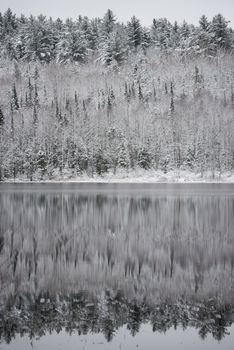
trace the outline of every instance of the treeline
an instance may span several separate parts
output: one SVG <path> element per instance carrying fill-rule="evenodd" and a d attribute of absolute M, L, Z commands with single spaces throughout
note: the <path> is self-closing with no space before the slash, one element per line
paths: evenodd
<path fill-rule="evenodd" d="M 9 8 L 4 14 L 0 14 L 0 41 L 1 57 L 19 60 L 49 62 L 55 60 L 61 62 L 87 62 L 91 59 L 97 59 L 107 65 L 123 63 L 131 52 L 141 51 L 146 52 L 148 48 L 156 47 L 161 50 L 177 50 L 181 52 L 195 52 L 199 54 L 207 53 L 213 55 L 220 49 L 231 50 L 234 46 L 234 31 L 228 26 L 228 22 L 221 14 L 215 15 L 210 22 L 205 15 L 201 16 L 198 27 L 185 22 L 181 24 L 171 23 L 165 18 L 153 19 L 152 25 L 148 28 L 142 26 L 139 19 L 134 16 L 126 25 L 117 21 L 116 17 L 111 10 L 107 11 L 103 18 L 90 19 L 86 17 L 79 16 L 77 20 L 67 19 L 64 23 L 61 19 L 53 20 L 42 15 L 35 17 L 31 15 L 29 18 L 22 15 L 18 18 Z"/>

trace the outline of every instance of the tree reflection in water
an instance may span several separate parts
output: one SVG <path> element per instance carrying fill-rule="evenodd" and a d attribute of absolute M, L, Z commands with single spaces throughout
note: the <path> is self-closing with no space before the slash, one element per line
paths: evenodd
<path fill-rule="evenodd" d="M 133 336 L 138 332 L 142 323 L 151 322 L 153 331 L 165 332 L 171 327 L 197 327 L 203 340 L 209 332 L 218 340 L 222 339 L 230 322 L 227 316 L 227 309 L 232 310 L 234 303 L 233 283 L 234 251 L 234 196 L 212 195 L 169 195 L 138 192 L 110 192 L 44 191 L 0 192 L 0 278 L 1 284 L 0 299 L 1 303 L 0 324 L 1 337 L 8 343 L 16 333 L 28 333 L 32 336 L 41 335 L 46 331 L 59 331 L 65 327 L 67 332 L 78 331 L 79 335 L 91 332 L 102 332 L 108 341 L 112 339 L 117 329 L 125 323 Z"/>

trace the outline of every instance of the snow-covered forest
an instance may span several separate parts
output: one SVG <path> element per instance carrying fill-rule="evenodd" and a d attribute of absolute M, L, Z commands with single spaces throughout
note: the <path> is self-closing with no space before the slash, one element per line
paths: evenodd
<path fill-rule="evenodd" d="M 139 19 L 133 16 L 127 24 L 119 23 L 110 9 L 102 18 L 91 19 L 79 16 L 77 20 L 53 20 L 44 16 L 34 17 L 17 16 L 9 9 L 0 17 L 0 180 L 22 177 L 32 180 L 40 178 L 51 178 L 59 173 L 68 172 L 73 176 L 86 173 L 90 176 L 101 175 L 110 171 L 114 173 L 121 168 L 127 171 L 137 168 L 161 170 L 166 173 L 173 169 L 187 169 L 202 175 L 207 171 L 214 173 L 233 172 L 234 164 L 234 32 L 228 25 L 228 21 L 220 14 L 209 20 L 203 15 L 197 25 L 171 23 L 166 19 L 154 19 L 149 29 L 142 26 Z"/>

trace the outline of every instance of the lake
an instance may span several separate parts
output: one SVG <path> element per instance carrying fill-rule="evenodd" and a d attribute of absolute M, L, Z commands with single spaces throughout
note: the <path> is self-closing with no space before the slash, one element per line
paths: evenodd
<path fill-rule="evenodd" d="M 0 349 L 69 349 L 153 349 L 156 345 L 160 348 L 190 349 L 233 349 L 234 335 L 234 184 L 228 184 L 62 184 L 13 184 L 1 183 L 0 191 Z"/>

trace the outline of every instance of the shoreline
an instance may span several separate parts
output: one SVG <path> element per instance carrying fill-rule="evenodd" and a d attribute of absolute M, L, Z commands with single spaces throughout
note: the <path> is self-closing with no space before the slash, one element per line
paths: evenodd
<path fill-rule="evenodd" d="M 217 172 L 213 177 L 211 172 L 204 173 L 202 178 L 201 173 L 197 174 L 198 173 L 183 170 L 179 171 L 171 171 L 165 174 L 160 171 L 137 169 L 139 170 L 126 172 L 127 171 L 119 171 L 115 174 L 109 173 L 101 176 L 94 173 L 93 177 L 83 174 L 79 176 L 75 176 L 69 172 L 64 172 L 62 175 L 57 172 L 50 178 L 40 178 L 38 173 L 33 180 L 23 177 L 19 177 L 15 179 L 12 178 L 1 181 L 0 184 L 14 183 L 29 184 L 34 184 L 38 183 L 43 184 L 51 183 L 70 184 L 80 184 L 84 183 L 87 184 L 91 183 L 108 184 L 179 184 L 191 184 L 195 183 L 200 184 L 226 184 L 224 183 L 234 184 L 234 173 L 227 172 L 222 174 L 221 177 Z"/>

